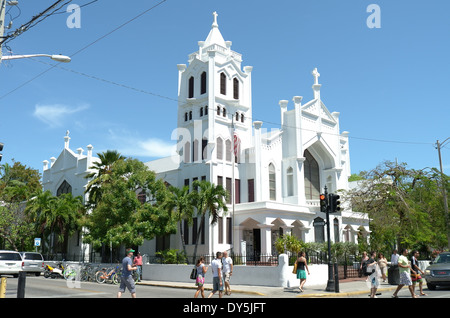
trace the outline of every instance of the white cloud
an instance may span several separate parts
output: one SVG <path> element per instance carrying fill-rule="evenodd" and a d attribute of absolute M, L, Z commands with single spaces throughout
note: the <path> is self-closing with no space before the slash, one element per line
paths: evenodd
<path fill-rule="evenodd" d="M 61 104 L 37 104 L 34 111 L 33 116 L 45 123 L 51 127 L 60 127 L 63 125 L 66 118 L 76 113 L 80 112 L 89 108 L 89 105 L 83 104 L 79 106 L 73 107 L 67 105 Z"/>
<path fill-rule="evenodd" d="M 122 155 L 134 157 L 147 157 L 151 158 L 158 157 L 158 158 L 170 156 L 176 154 L 176 146 L 175 142 L 169 142 L 162 140 L 158 138 L 143 138 L 139 136 L 135 136 L 128 132 L 123 130 L 119 134 L 111 129 L 109 131 L 110 137 L 114 145 L 114 149 L 117 149 Z"/>

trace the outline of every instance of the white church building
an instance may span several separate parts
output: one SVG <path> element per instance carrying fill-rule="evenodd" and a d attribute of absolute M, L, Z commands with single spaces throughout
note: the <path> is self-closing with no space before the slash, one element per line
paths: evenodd
<path fill-rule="evenodd" d="M 231 249 L 235 252 L 250 255 L 276 255 L 275 242 L 280 235 L 290 233 L 305 242 L 326 242 L 325 213 L 320 212 L 319 195 L 326 187 L 329 193 L 349 189 L 348 179 L 351 173 L 348 132 L 340 132 L 339 112 L 330 112 L 322 100 L 319 79 L 320 75 L 317 69 L 312 70 L 312 87 L 314 98 L 305 103 L 300 95 L 292 97 L 292 101 L 279 100 L 279 112 L 273 116 L 280 116 L 281 129 L 267 131 L 262 121 L 252 121 L 252 66 L 242 66 L 242 55 L 231 49 L 231 41 L 225 41 L 218 26 L 215 12 L 211 29 L 205 40 L 198 42 L 199 50 L 189 55 L 187 64 L 178 64 L 178 75 L 177 155 L 148 162 L 147 166 L 168 183 L 176 187 L 191 186 L 194 180 L 206 180 L 222 186 L 230 192 L 230 197 L 228 213 L 222 215 L 217 224 L 212 225 L 207 221 L 199 243 L 197 255 L 208 254 Z M 87 181 L 84 177 L 89 171 L 90 163 L 99 159 L 92 157 L 92 146 L 88 146 L 88 154 L 83 156 L 83 149 L 71 152 L 66 135 L 65 148 L 57 159 L 53 158 L 51 164 L 44 162 L 43 184 L 45 190 L 49 189 L 56 195 L 59 188 L 71 186 L 73 195 L 82 195 Z M 333 242 L 357 242 L 358 233 L 369 234 L 369 222 L 366 214 L 355 212 L 347 205 L 343 205 L 341 212 L 330 214 L 331 236 Z M 144 242 L 138 250 L 152 256 L 156 251 L 172 248 L 181 249 L 179 234 Z M 192 225 L 184 224 L 184 232 L 188 255 L 192 255 L 200 221 L 196 219 Z M 75 246 L 83 248 L 79 240 Z"/>

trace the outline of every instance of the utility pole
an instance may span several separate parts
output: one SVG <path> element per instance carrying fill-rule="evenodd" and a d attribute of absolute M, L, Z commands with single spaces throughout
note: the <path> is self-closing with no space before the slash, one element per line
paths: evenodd
<path fill-rule="evenodd" d="M 5 11 L 6 9 L 6 0 L 0 0 L 0 40 L 3 40 L 4 30 Z M 1 62 L 2 52 L 2 48 L 0 44 L 0 64 Z"/>
<path fill-rule="evenodd" d="M 441 144 L 437 139 L 436 147 L 438 151 L 439 160 L 441 176 L 441 185 L 443 196 L 444 206 L 445 216 L 447 231 L 448 246 L 450 249 L 450 218 L 449 214 L 447 198 L 446 183 L 444 180 L 443 166 L 442 164 L 441 153 L 441 149 L 448 140 L 450 140 L 450 137 L 446 138 Z"/>

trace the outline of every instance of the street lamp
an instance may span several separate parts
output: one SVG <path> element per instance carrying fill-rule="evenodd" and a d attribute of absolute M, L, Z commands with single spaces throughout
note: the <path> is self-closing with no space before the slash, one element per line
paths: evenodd
<path fill-rule="evenodd" d="M 38 54 L 37 54 L 31 54 L 27 55 L 16 55 L 2 56 L 1 59 L 2 61 L 5 60 L 19 59 L 23 58 L 42 57 L 49 57 L 53 60 L 59 62 L 67 63 L 71 61 L 71 58 L 67 56 L 61 55 Z"/>

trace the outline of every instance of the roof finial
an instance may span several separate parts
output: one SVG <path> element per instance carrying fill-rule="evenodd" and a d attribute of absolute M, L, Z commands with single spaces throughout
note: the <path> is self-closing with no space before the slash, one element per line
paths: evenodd
<path fill-rule="evenodd" d="M 314 83 L 315 85 L 319 84 L 318 81 L 319 76 L 320 78 L 320 73 L 318 71 L 316 67 L 312 72 L 312 76 L 313 75 L 315 79 L 315 83 Z"/>
<path fill-rule="evenodd" d="M 214 11 L 213 14 L 214 19 L 213 22 L 212 27 L 218 27 L 217 18 L 218 15 L 216 11 Z"/>

